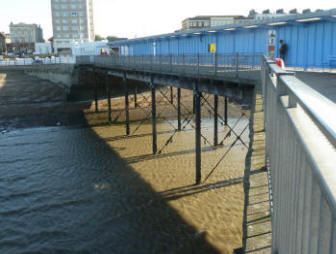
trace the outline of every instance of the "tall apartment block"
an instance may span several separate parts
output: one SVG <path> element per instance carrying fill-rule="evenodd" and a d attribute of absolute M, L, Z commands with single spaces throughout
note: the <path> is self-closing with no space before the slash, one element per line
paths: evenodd
<path fill-rule="evenodd" d="M 52 19 L 53 29 L 53 44 L 54 50 L 56 54 L 72 54 L 71 50 L 73 43 L 87 42 L 94 41 L 94 36 L 93 9 L 93 0 L 51 0 Z"/>

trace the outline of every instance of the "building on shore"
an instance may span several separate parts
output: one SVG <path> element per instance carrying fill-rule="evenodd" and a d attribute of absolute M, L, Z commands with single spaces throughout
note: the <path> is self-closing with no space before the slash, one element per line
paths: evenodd
<path fill-rule="evenodd" d="M 283 9 L 279 9 L 272 13 L 268 8 L 261 13 L 256 12 L 255 10 L 251 10 L 247 17 L 241 15 L 215 16 L 199 16 L 188 18 L 182 21 L 182 30 L 198 29 L 218 26 L 222 26 L 235 23 L 239 23 L 251 21 L 256 20 L 261 20 L 268 19 L 277 18 L 285 16 L 297 14 L 297 10 L 295 9 L 291 10 L 289 13 L 285 13 Z M 310 10 L 308 9 L 303 12 L 310 12 Z"/>
<path fill-rule="evenodd" d="M 52 54 L 52 50 L 51 43 L 49 42 L 43 42 L 39 43 L 36 43 L 35 46 L 35 50 L 34 55 L 50 55 Z"/>
<path fill-rule="evenodd" d="M 279 9 L 274 12 L 272 12 L 268 9 L 263 11 L 261 12 L 263 13 L 259 13 L 254 10 L 251 10 L 249 13 L 248 17 L 254 20 L 261 20 L 268 19 L 277 18 L 294 14 L 297 14 L 297 10 L 295 9 L 291 10 L 289 13 L 285 13 L 283 9 Z"/>
<path fill-rule="evenodd" d="M 35 24 L 29 24 L 21 23 L 15 24 L 11 23 L 9 27 L 10 28 L 11 42 L 14 43 L 32 43 L 43 42 L 43 33 L 42 29 L 39 25 Z"/>
<path fill-rule="evenodd" d="M 7 53 L 6 41 L 6 37 L 5 33 L 0 32 L 0 55 L 8 54 Z"/>
<path fill-rule="evenodd" d="M 248 20 L 249 19 L 243 16 L 233 15 L 231 16 L 197 16 L 189 18 L 186 19 L 182 21 L 182 30 L 205 28 L 217 26 L 225 25 L 233 23 L 237 23 Z"/>
<path fill-rule="evenodd" d="M 52 21 L 53 29 L 53 45 L 54 53 L 62 55 L 72 55 L 72 47 L 73 43 L 83 43 L 90 42 L 94 41 L 95 35 L 94 31 L 93 12 L 93 0 L 76 0 L 78 1 L 70 0 L 51 0 Z"/>
<path fill-rule="evenodd" d="M 21 23 L 15 24 L 11 23 L 9 27 L 10 31 L 11 43 L 7 43 L 8 51 L 9 52 L 22 55 L 23 54 L 30 54 L 34 52 L 35 48 L 35 43 L 43 42 L 43 33 L 42 29 L 39 25 L 35 24 L 31 24 Z"/>

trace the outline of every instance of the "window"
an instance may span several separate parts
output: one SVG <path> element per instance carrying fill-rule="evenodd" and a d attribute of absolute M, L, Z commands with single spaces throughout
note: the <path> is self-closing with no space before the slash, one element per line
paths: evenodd
<path fill-rule="evenodd" d="M 63 23 L 64 24 L 68 24 L 68 20 L 65 20 L 64 18 Z"/>
<path fill-rule="evenodd" d="M 67 26 L 63 26 L 63 31 L 68 31 L 69 29 L 69 27 Z"/>
<path fill-rule="evenodd" d="M 72 24 L 77 24 L 78 22 L 78 20 L 76 19 L 72 19 Z"/>
<path fill-rule="evenodd" d="M 78 16 L 77 12 L 73 12 L 72 11 L 71 16 L 76 17 Z"/>

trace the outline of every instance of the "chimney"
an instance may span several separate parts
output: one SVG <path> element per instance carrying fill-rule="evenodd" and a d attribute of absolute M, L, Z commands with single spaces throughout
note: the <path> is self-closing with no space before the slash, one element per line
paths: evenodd
<path fill-rule="evenodd" d="M 278 9 L 277 11 L 276 9 L 276 14 L 284 14 L 284 10 L 282 9 Z"/>
<path fill-rule="evenodd" d="M 309 8 L 308 9 L 304 9 L 302 12 L 303 14 L 308 13 L 312 12 L 311 11 Z"/>
<path fill-rule="evenodd" d="M 297 14 L 298 13 L 296 8 L 291 10 L 288 12 L 291 14 Z"/>

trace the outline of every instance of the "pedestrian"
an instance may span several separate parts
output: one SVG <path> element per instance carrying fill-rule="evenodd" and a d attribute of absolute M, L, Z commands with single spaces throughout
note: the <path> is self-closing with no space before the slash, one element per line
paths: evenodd
<path fill-rule="evenodd" d="M 280 56 L 281 59 L 285 62 L 287 51 L 288 51 L 288 47 L 286 43 L 282 40 L 280 40 L 280 42 L 281 46 L 279 50 Z"/>

